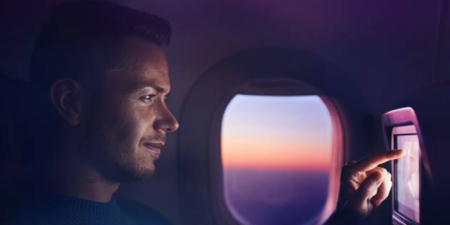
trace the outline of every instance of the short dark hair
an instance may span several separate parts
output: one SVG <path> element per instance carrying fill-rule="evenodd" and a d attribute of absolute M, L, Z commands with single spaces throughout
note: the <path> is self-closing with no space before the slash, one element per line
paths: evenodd
<path fill-rule="evenodd" d="M 92 73 L 92 62 L 87 62 L 91 59 L 85 57 L 91 54 L 90 50 L 93 48 L 98 48 L 98 45 L 105 45 L 105 50 L 117 43 L 113 41 L 121 37 L 129 35 L 142 37 L 161 47 L 169 44 L 170 36 L 170 24 L 165 20 L 159 17 L 113 3 L 101 1 L 76 1 L 69 3 L 63 4 L 57 7 L 46 21 L 43 26 L 37 40 L 31 62 L 30 73 L 30 81 L 35 84 L 41 84 L 47 87 L 56 79 L 62 76 L 66 77 L 86 75 L 86 69 Z M 94 64 L 99 63 L 98 59 Z M 94 39 L 98 42 L 93 43 Z"/>

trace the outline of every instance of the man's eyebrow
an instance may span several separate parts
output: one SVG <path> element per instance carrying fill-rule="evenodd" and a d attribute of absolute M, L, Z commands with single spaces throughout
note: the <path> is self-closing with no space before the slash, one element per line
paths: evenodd
<path fill-rule="evenodd" d="M 171 92 L 166 90 L 166 89 L 156 85 L 150 85 L 150 87 L 153 87 L 157 92 L 162 93 L 168 93 L 164 95 L 167 97 L 169 97 L 171 93 Z"/>
<path fill-rule="evenodd" d="M 168 96 L 170 95 L 170 92 L 164 88 L 158 85 L 156 85 L 152 83 L 138 83 L 140 84 L 136 84 L 134 89 L 137 90 L 145 88 L 151 88 L 155 89 L 158 93 L 164 93 L 169 92 L 165 95 Z"/>
<path fill-rule="evenodd" d="M 152 87 L 153 88 L 158 92 L 165 92 L 167 91 L 163 88 L 157 85 L 147 85 L 148 87 Z"/>

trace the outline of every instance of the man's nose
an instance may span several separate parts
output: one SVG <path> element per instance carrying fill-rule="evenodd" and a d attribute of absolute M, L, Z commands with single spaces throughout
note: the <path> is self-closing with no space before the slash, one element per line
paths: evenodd
<path fill-rule="evenodd" d="M 159 117 L 155 120 L 154 127 L 156 130 L 163 131 L 166 133 L 168 133 L 176 131 L 179 127 L 179 123 L 171 112 L 167 107 L 168 106 L 163 106 L 165 107 L 162 107 Z"/>

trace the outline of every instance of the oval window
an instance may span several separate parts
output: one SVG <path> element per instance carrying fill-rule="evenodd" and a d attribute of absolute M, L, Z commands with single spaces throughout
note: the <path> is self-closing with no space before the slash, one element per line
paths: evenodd
<path fill-rule="evenodd" d="M 223 116 L 221 130 L 221 155 L 223 175 L 223 191 L 226 208 L 237 221 L 244 225 L 299 225 L 317 221 L 323 212 L 329 195 L 329 179 L 331 175 L 333 146 L 333 123 L 331 114 L 321 97 L 317 95 L 297 95 L 291 96 L 269 95 L 252 95 L 236 94 L 227 106 Z"/>

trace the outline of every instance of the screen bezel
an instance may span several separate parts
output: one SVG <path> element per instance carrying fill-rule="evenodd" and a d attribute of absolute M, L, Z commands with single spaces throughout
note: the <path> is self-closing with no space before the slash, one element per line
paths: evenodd
<path fill-rule="evenodd" d="M 421 225 L 418 223 L 413 219 L 398 211 L 397 190 L 396 182 L 397 180 L 396 176 L 397 176 L 396 166 L 397 160 L 393 160 L 391 164 L 392 164 L 392 180 L 393 184 L 392 193 L 392 204 L 393 214 L 393 218 L 399 220 L 405 224 L 416 225 Z M 402 136 L 415 135 L 420 141 L 419 136 L 416 129 L 414 125 L 408 125 L 404 126 L 392 127 L 391 142 L 391 149 L 398 149 L 397 144 L 397 138 L 395 137 Z M 422 176 L 422 172 L 421 165 L 422 157 L 420 146 L 419 148 L 419 200 L 421 203 L 422 195 L 422 189 L 421 184 Z M 422 220 L 421 213 L 421 208 L 419 205 L 419 220 Z"/>
<path fill-rule="evenodd" d="M 424 144 L 422 133 L 420 129 L 419 123 L 415 111 L 410 107 L 406 107 L 393 110 L 383 114 L 382 118 L 383 134 L 385 142 L 385 146 L 387 150 L 392 150 L 393 145 L 392 144 L 394 128 L 396 133 L 402 131 L 402 133 L 416 133 L 418 137 L 420 150 L 420 164 L 419 171 L 420 169 L 419 182 L 420 188 L 419 192 L 420 206 L 420 221 L 424 221 L 424 210 L 423 203 L 424 205 L 423 190 L 423 180 L 425 173 L 429 174 L 429 163 L 427 160 L 426 150 Z M 395 198 L 394 187 L 391 190 L 393 196 L 391 201 L 392 211 L 392 220 L 393 224 L 410 225 L 417 225 L 418 223 L 408 219 L 400 213 L 395 211 Z M 394 181 L 395 179 L 394 166 L 394 162 L 391 162 L 391 170 Z M 414 127 L 414 130 L 402 130 L 400 129 L 410 129 Z M 402 127 L 410 127 L 408 128 L 400 128 Z"/>

